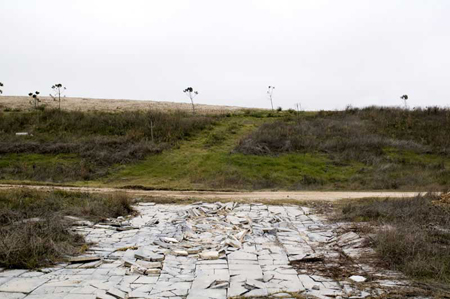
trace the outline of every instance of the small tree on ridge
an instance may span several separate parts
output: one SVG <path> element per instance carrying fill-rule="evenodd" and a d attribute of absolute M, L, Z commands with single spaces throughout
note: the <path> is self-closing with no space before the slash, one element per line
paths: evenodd
<path fill-rule="evenodd" d="M 193 91 L 195 90 L 191 87 L 188 87 L 182 91 L 190 98 L 192 105 L 193 114 L 195 114 L 195 109 L 193 99 L 194 99 L 197 94 L 198 96 L 198 91 Z"/>
<path fill-rule="evenodd" d="M 275 88 L 274 86 L 268 86 L 268 90 L 267 93 L 271 102 L 272 111 L 274 110 L 273 105 L 273 92 Z"/>
<path fill-rule="evenodd" d="M 61 108 L 61 96 L 64 91 L 67 88 L 63 86 L 63 85 L 59 83 L 54 85 L 53 84 L 52 88 L 54 92 L 54 94 L 50 94 L 54 101 L 58 101 L 59 107 L 59 111 Z"/>
<path fill-rule="evenodd" d="M 404 94 L 406 95 L 402 95 L 400 98 L 404 101 L 404 105 L 406 109 L 407 107 L 407 105 L 408 95 Z"/>
<path fill-rule="evenodd" d="M 28 94 L 32 99 L 30 103 L 35 106 L 34 107 L 36 110 L 38 106 L 38 104 L 40 101 L 40 99 L 38 97 L 39 93 L 40 95 L 39 91 L 34 92 L 36 93 L 32 93 L 32 92 Z"/>
<path fill-rule="evenodd" d="M 0 84 L 0 88 L 2 88 L 4 85 L 1 81 Z M 3 93 L 2 89 L 0 89 L 0 94 L 2 94 Z"/>

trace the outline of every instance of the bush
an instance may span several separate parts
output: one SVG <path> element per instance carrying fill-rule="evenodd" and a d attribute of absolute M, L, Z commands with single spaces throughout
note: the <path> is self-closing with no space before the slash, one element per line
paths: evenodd
<path fill-rule="evenodd" d="M 38 222 L 20 223 L 14 224 L 0 228 L 0 266 L 8 268 L 22 268 L 31 269 L 47 265 L 62 259 L 65 255 L 74 255 L 80 252 L 80 249 L 84 243 L 84 238 L 79 235 L 70 233 L 66 224 L 58 217 L 50 217 Z"/>
<path fill-rule="evenodd" d="M 413 278 L 450 283 L 450 207 L 446 205 L 442 206 L 436 203 L 438 197 L 431 194 L 424 196 L 418 196 L 412 199 L 404 199 L 366 200 L 346 205 L 342 210 L 341 220 L 350 221 L 369 221 L 374 223 L 376 235 L 374 246 L 380 258 L 384 260 L 390 268 L 401 271 Z"/>
<path fill-rule="evenodd" d="M 70 222 L 63 217 L 68 215 L 81 217 L 93 221 L 98 221 L 102 219 L 128 215 L 134 213 L 130 199 L 123 194 L 107 195 L 101 195 L 82 193 L 72 193 L 60 191 L 50 192 L 41 192 L 26 190 L 19 191 L 0 191 L 0 266 L 10 268 L 35 268 L 48 265 L 62 260 L 65 256 L 80 253 L 86 246 L 83 237 L 70 232 Z"/>

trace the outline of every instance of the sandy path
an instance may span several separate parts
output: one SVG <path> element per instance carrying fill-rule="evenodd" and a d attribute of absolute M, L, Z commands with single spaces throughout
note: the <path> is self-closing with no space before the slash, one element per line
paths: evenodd
<path fill-rule="evenodd" d="M 211 200 L 211 199 L 241 201 L 241 200 L 252 201 L 264 200 L 265 201 L 287 201 L 313 201 L 317 200 L 324 201 L 335 201 L 345 199 L 374 198 L 383 198 L 388 197 L 393 198 L 414 197 L 421 192 L 398 192 L 376 191 L 365 192 L 331 191 L 321 192 L 323 191 L 274 191 L 238 192 L 199 191 L 177 191 L 155 190 L 142 190 L 126 189 L 104 188 L 82 187 L 46 186 L 30 185 L 16 185 L 0 184 L 0 190 L 26 188 L 43 191 L 60 190 L 78 192 L 105 193 L 122 192 L 136 196 L 147 196 L 163 198 L 184 199 L 194 198 L 198 199 Z"/>

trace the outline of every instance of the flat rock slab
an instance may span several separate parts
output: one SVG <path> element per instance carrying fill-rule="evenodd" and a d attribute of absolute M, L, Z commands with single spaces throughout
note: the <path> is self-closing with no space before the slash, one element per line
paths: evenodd
<path fill-rule="evenodd" d="M 101 257 L 95 256 L 75 256 L 77 257 L 72 257 L 67 260 L 72 263 L 87 263 L 101 260 Z"/>
<path fill-rule="evenodd" d="M 31 292 L 48 281 L 48 279 L 36 278 L 11 278 L 13 279 L 9 280 L 1 285 L 0 286 L 0 292 L 23 293 L 29 293 Z"/>
<path fill-rule="evenodd" d="M 20 299 L 25 298 L 26 294 L 20 293 L 1 293 L 1 298 L 4 299 Z"/>

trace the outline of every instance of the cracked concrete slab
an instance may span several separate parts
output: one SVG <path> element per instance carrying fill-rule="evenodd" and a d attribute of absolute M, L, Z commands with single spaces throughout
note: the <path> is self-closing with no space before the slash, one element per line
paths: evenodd
<path fill-rule="evenodd" d="M 372 269 L 367 265 L 356 263 L 348 276 L 335 279 L 328 272 L 319 270 L 333 267 L 343 251 L 355 256 L 367 253 L 368 248 L 361 248 L 363 238 L 356 233 L 339 233 L 339 225 L 329 223 L 308 208 L 295 206 L 269 206 L 262 204 L 222 203 L 199 203 L 188 205 L 165 205 L 149 203 L 140 203 L 136 207 L 140 214 L 133 218 L 109 219 L 103 223 L 91 224 L 80 220 L 73 229 L 95 245 L 87 251 L 85 256 L 72 259 L 72 263 L 65 263 L 37 271 L 0 269 L 0 298 L 61 298 L 65 299 L 76 298 L 227 298 L 235 296 L 265 296 L 281 292 L 301 293 L 322 298 L 378 295 L 386 288 L 403 287 L 409 283 L 397 273 Z M 378 279 L 370 274 L 377 270 Z"/>

